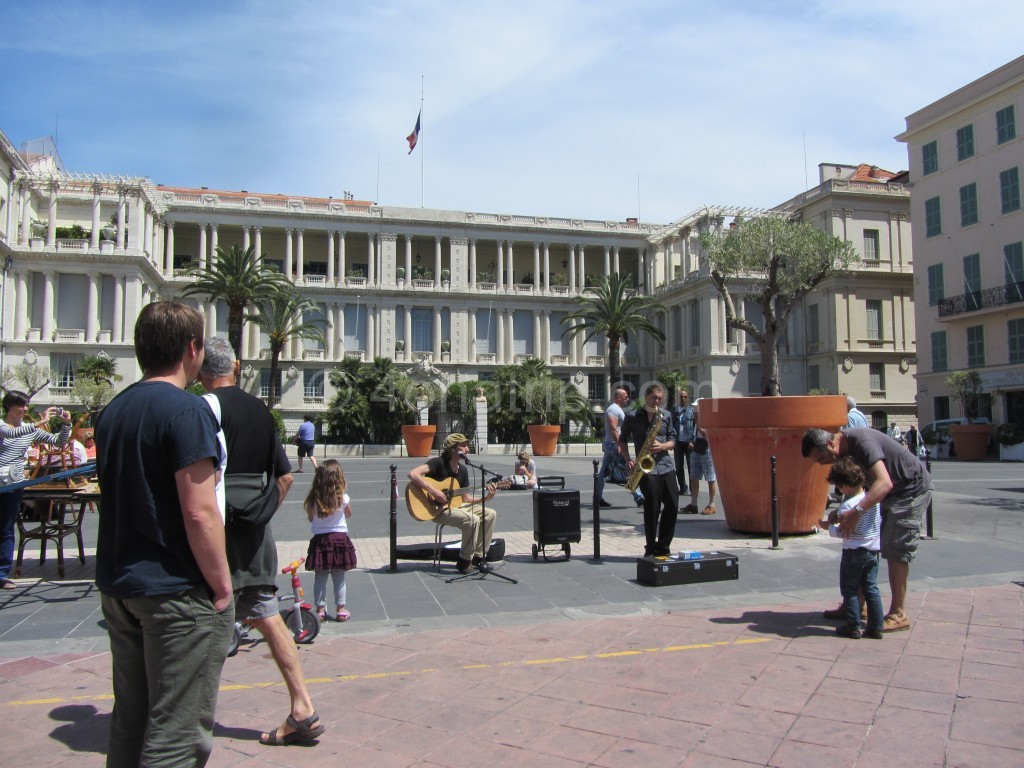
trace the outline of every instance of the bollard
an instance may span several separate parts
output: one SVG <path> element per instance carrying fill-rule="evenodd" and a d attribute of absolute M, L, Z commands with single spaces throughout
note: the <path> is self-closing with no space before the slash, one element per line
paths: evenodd
<path fill-rule="evenodd" d="M 934 539 L 933 518 L 933 498 L 930 497 L 928 506 L 926 510 L 926 531 L 925 536 L 929 539 Z M 930 450 L 925 448 L 925 465 L 930 477 L 931 473 L 931 455 Z"/>
<path fill-rule="evenodd" d="M 391 489 L 389 531 L 389 539 L 390 561 L 389 569 L 391 573 L 397 571 L 397 502 L 398 498 L 397 483 L 397 465 L 393 463 L 390 467 L 390 481 Z"/>
<path fill-rule="evenodd" d="M 600 539 L 600 500 L 597 494 L 597 483 L 600 461 L 596 459 L 593 462 L 593 496 L 592 500 L 593 514 L 593 527 L 594 549 L 593 560 L 601 560 Z"/>
<path fill-rule="evenodd" d="M 777 460 L 775 455 L 770 456 L 771 474 L 771 506 L 772 550 L 776 550 L 780 549 L 779 542 L 778 519 L 777 475 Z"/>

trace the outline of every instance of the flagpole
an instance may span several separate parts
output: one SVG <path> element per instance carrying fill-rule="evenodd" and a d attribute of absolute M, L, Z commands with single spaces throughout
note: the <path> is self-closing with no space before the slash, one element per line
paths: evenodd
<path fill-rule="evenodd" d="M 424 208 L 424 148 L 421 147 L 421 209 Z M 421 118 L 421 136 L 423 132 L 422 115 L 424 103 L 424 76 L 421 74 L 421 108 L 420 112 Z"/>

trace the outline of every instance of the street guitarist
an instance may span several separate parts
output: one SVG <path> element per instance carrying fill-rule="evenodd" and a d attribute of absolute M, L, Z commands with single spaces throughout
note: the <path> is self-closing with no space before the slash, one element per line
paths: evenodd
<path fill-rule="evenodd" d="M 491 541 L 495 523 L 495 511 L 488 507 L 483 522 L 484 530 L 481 538 L 479 527 L 483 509 L 481 501 L 491 501 L 497 490 L 493 484 L 487 486 L 486 496 L 482 500 L 477 493 L 463 492 L 462 497 L 463 505 L 453 509 L 450 504 L 451 495 L 427 482 L 425 478 L 442 483 L 450 489 L 469 489 L 469 471 L 462 463 L 469 453 L 469 439 L 461 433 L 452 433 L 444 440 L 442 454 L 413 469 L 408 475 L 410 482 L 438 504 L 438 512 L 433 518 L 436 523 L 457 527 L 462 531 L 462 544 L 456 567 L 459 573 L 466 573 L 474 566 L 483 561 L 486 555 L 485 550 Z"/>

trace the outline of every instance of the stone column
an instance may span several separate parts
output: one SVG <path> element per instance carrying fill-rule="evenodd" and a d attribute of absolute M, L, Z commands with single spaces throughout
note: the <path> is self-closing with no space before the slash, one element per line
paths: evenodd
<path fill-rule="evenodd" d="M 57 194 L 59 186 L 56 181 L 51 181 L 49 185 L 49 216 L 47 228 L 46 245 L 51 248 L 55 246 L 57 217 L 58 213 L 58 207 Z"/>
<path fill-rule="evenodd" d="M 43 273 L 44 277 L 44 289 L 42 323 L 42 341 L 47 342 L 53 341 L 54 325 L 55 293 L 55 276 L 52 270 L 48 270 Z"/>
<path fill-rule="evenodd" d="M 404 306 L 404 334 L 405 346 L 403 360 L 409 362 L 413 360 L 412 343 L 412 313 L 410 305 Z"/>
<path fill-rule="evenodd" d="M 174 234 L 174 221 L 167 221 L 165 228 L 165 237 L 166 241 L 164 259 L 164 274 L 168 276 L 173 274 L 175 245 Z"/>
<path fill-rule="evenodd" d="M 375 233 L 368 233 L 368 249 L 367 272 L 366 279 L 367 285 L 371 286 L 375 285 L 376 279 L 376 269 L 375 271 L 376 262 L 377 244 Z"/>
<path fill-rule="evenodd" d="M 535 242 L 533 249 L 533 267 L 534 279 L 533 284 L 535 293 L 539 293 L 540 289 L 540 243 Z"/>
<path fill-rule="evenodd" d="M 293 280 L 293 253 L 292 230 L 286 227 L 285 232 L 285 257 L 284 270 L 286 278 L 290 281 Z"/>
<path fill-rule="evenodd" d="M 112 328 L 112 343 L 123 343 L 125 291 L 123 275 L 113 275 L 114 289 L 113 317 Z"/>
<path fill-rule="evenodd" d="M 568 282 L 569 295 L 572 296 L 577 293 L 576 286 L 577 281 L 576 274 L 576 247 L 570 243 L 568 254 L 568 265 L 569 269 Z"/>
<path fill-rule="evenodd" d="M 297 278 L 296 282 L 299 284 L 303 284 L 305 280 L 304 275 L 304 229 L 297 229 L 296 233 L 297 237 Z"/>
<path fill-rule="evenodd" d="M 611 265 L 610 254 L 610 246 L 605 245 L 604 248 L 604 275 L 606 278 L 610 276 Z"/>
<path fill-rule="evenodd" d="M 101 228 L 100 219 L 100 211 L 101 203 L 100 199 L 101 187 L 99 184 L 94 184 L 92 189 L 93 193 L 91 216 L 91 225 L 92 229 L 90 239 L 90 249 L 99 249 L 100 230 Z"/>
<path fill-rule="evenodd" d="M 433 314 L 433 359 L 436 363 L 441 360 L 441 336 L 442 332 L 441 311 L 435 310 Z"/>
<path fill-rule="evenodd" d="M 27 244 L 31 234 L 30 200 L 31 196 L 30 189 L 25 182 L 20 188 L 21 207 L 22 215 L 21 227 L 18 242 L 23 246 Z"/>
<path fill-rule="evenodd" d="M 154 221 L 152 215 L 146 206 L 140 202 L 139 209 L 143 211 L 142 218 L 142 239 L 141 248 L 148 257 L 148 259 L 152 264 L 155 253 L 153 247 Z"/>
<path fill-rule="evenodd" d="M 543 290 L 545 294 L 550 293 L 550 243 L 544 241 L 543 246 L 543 271 L 544 275 L 543 282 Z"/>
<path fill-rule="evenodd" d="M 544 309 L 542 316 L 542 321 L 541 338 L 543 354 L 543 358 L 549 365 L 551 361 L 550 341 L 551 337 L 551 313 L 549 309 Z"/>
<path fill-rule="evenodd" d="M 409 235 L 405 235 L 405 250 L 403 264 L 405 271 L 406 288 L 410 288 L 412 284 L 412 252 L 413 238 Z M 406 345 L 409 346 L 409 340 L 406 338 Z"/>
<path fill-rule="evenodd" d="M 214 265 L 218 262 L 217 250 L 219 243 L 219 227 L 218 223 L 213 223 L 210 225 L 211 229 L 211 237 L 210 264 Z"/>
<path fill-rule="evenodd" d="M 496 290 L 500 293 L 504 292 L 504 253 L 503 242 L 499 240 L 495 242 L 497 249 L 495 279 L 496 283 Z"/>
<path fill-rule="evenodd" d="M 340 304 L 337 308 L 337 340 L 338 348 L 336 354 L 337 359 L 342 360 L 345 354 L 345 304 Z"/>
<path fill-rule="evenodd" d="M 208 263 L 207 254 L 207 224 L 200 224 L 199 227 L 199 267 L 206 268 Z"/>
<path fill-rule="evenodd" d="M 471 290 L 475 290 L 477 281 L 477 255 L 476 246 L 477 242 L 475 238 L 471 238 L 469 241 L 469 286 Z"/>
<path fill-rule="evenodd" d="M 514 292 L 515 279 L 514 260 L 514 245 L 513 241 L 507 241 L 507 257 L 506 261 L 507 267 L 507 273 L 506 286 L 509 292 Z"/>
<path fill-rule="evenodd" d="M 242 246 L 243 250 L 247 251 L 251 243 L 250 228 L 248 225 L 242 226 L 243 238 Z"/>
<path fill-rule="evenodd" d="M 435 288 L 440 286 L 442 281 L 441 268 L 442 270 L 442 238 L 439 236 L 435 236 L 434 241 L 435 248 L 434 261 L 434 282 Z M 439 354 L 435 358 L 435 360 L 440 360 Z M 435 346 L 438 342 L 435 338 Z"/>
<path fill-rule="evenodd" d="M 544 359 L 542 349 L 541 318 L 540 310 L 535 309 L 532 311 L 533 319 L 533 337 L 532 352 L 533 356 Z"/>
<path fill-rule="evenodd" d="M 476 309 L 472 308 L 468 310 L 469 333 L 468 356 L 468 362 L 472 363 L 476 363 L 478 354 L 477 347 L 477 316 Z"/>
<path fill-rule="evenodd" d="M 88 273 L 88 291 L 85 335 L 86 333 L 86 343 L 93 343 L 97 342 L 99 322 L 99 294 L 98 275 L 94 272 Z"/>
<path fill-rule="evenodd" d="M 255 265 L 259 268 L 263 268 L 262 234 L 262 226 L 258 225 L 254 227 L 255 237 L 254 245 Z"/>
<path fill-rule="evenodd" d="M 330 230 L 327 233 L 327 243 L 328 247 L 327 254 L 327 284 L 332 287 L 335 283 L 335 232 Z"/>
<path fill-rule="evenodd" d="M 578 362 L 577 345 L 576 336 L 568 336 L 569 354 L 569 364 L 572 366 L 577 366 Z M 575 327 L 578 322 L 574 319 L 569 321 L 570 327 Z"/>
<path fill-rule="evenodd" d="M 28 273 L 23 270 L 18 270 L 15 274 L 16 291 L 15 296 L 14 339 L 18 341 L 23 341 L 26 339 L 27 307 L 28 285 Z"/>
<path fill-rule="evenodd" d="M 505 318 L 503 309 L 499 308 L 495 309 L 496 331 L 496 347 L 495 351 L 496 355 L 496 363 L 503 366 L 506 362 L 505 357 L 505 331 L 504 326 Z"/>
<path fill-rule="evenodd" d="M 367 321 L 366 325 L 367 339 L 366 343 L 368 359 L 371 360 L 376 356 L 376 305 L 367 303 Z"/>
<path fill-rule="evenodd" d="M 339 230 L 338 235 L 338 279 L 343 282 L 346 275 L 346 261 L 345 238 L 345 230 Z"/>
<path fill-rule="evenodd" d="M 614 247 L 613 269 L 615 273 L 620 273 L 620 249 L 619 245 Z"/>

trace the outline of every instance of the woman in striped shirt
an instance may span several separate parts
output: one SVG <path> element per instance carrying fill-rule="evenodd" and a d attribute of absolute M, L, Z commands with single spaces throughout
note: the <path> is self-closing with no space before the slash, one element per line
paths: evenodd
<path fill-rule="evenodd" d="M 0 425 L 0 486 L 22 481 L 24 474 L 25 456 L 34 443 L 46 443 L 62 447 L 70 437 L 71 417 L 69 412 L 53 407 L 47 408 L 38 424 L 22 423 L 28 412 L 29 396 L 22 392 L 9 390 L 2 399 L 2 408 L 5 415 Z M 16 517 L 20 508 L 23 490 L 0 493 L 0 588 L 7 590 L 15 589 L 16 585 L 9 578 L 14 554 Z M 61 418 L 64 424 L 59 435 L 39 430 L 38 425 L 45 424 L 55 415 Z"/>

